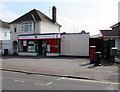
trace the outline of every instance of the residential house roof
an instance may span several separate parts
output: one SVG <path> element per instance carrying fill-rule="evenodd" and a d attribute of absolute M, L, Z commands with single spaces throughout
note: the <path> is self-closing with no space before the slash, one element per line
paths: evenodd
<path fill-rule="evenodd" d="M 100 33 L 95 35 L 90 36 L 90 38 L 102 38 L 104 36 Z"/>
<path fill-rule="evenodd" d="M 120 30 L 100 30 L 103 36 L 120 36 L 120 31 L 119 33 Z"/>
<path fill-rule="evenodd" d="M 3 22 L 5 21 L 0 20 L 0 27 L 5 28 L 11 29 L 10 28 L 10 26 L 8 22 Z"/>
<path fill-rule="evenodd" d="M 110 27 L 111 28 L 117 27 L 120 26 L 120 22 L 119 22 L 115 24 Z"/>
<path fill-rule="evenodd" d="M 10 23 L 18 23 L 22 21 L 34 21 L 45 20 L 55 24 L 61 26 L 60 24 L 56 23 L 54 23 L 52 19 L 51 19 L 43 13 L 41 11 L 35 9 L 31 10 L 31 11 L 27 13 L 15 20 Z"/>

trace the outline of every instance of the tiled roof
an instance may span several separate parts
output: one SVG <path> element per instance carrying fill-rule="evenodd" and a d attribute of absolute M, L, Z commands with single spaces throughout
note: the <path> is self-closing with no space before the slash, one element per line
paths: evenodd
<path fill-rule="evenodd" d="M 5 22 L 1 20 L 0 21 L 0 27 L 5 28 L 11 29 L 10 28 L 10 27 L 9 23 Z"/>
<path fill-rule="evenodd" d="M 111 28 L 117 27 L 120 26 L 120 22 L 119 22 L 115 24 L 110 27 Z"/>
<path fill-rule="evenodd" d="M 51 19 L 40 11 L 35 9 L 31 10 L 31 11 L 27 13 L 15 20 L 10 23 L 18 23 L 22 21 L 34 21 L 45 20 L 60 26 L 62 26 L 57 23 L 55 23 L 51 20 L 53 19 Z"/>
<path fill-rule="evenodd" d="M 103 36 L 120 36 L 120 30 L 100 30 Z"/>

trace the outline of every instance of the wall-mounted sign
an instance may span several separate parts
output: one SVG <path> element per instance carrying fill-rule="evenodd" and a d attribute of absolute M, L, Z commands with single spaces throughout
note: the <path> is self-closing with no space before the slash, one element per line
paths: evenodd
<path fill-rule="evenodd" d="M 50 45 L 47 45 L 47 52 L 50 52 Z"/>
<path fill-rule="evenodd" d="M 61 38 L 59 34 L 55 34 L 53 35 L 38 35 L 26 36 L 20 36 L 17 38 L 22 40 L 23 39 L 53 39 L 51 38 L 55 39 L 59 38 L 60 39 Z"/>

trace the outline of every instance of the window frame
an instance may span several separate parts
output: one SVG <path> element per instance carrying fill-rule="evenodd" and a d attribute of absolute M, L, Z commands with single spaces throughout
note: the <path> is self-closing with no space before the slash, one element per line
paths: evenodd
<path fill-rule="evenodd" d="M 21 32 L 33 32 L 33 22 L 22 22 L 21 25 Z"/>
<path fill-rule="evenodd" d="M 4 37 L 7 37 L 7 32 L 4 32 Z"/>

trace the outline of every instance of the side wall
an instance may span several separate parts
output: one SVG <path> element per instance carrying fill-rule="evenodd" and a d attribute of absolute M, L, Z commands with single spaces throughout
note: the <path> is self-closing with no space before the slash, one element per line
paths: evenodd
<path fill-rule="evenodd" d="M 10 29 L 4 28 L 0 28 L 0 40 L 10 40 Z M 5 34 L 6 34 L 6 35 L 5 36 Z"/>
<path fill-rule="evenodd" d="M 11 46 L 10 41 L 10 40 L 3 40 L 2 43 L 2 54 L 6 53 L 3 51 L 6 49 L 8 49 L 8 54 L 11 54 L 12 53 L 11 50 L 10 46 L 11 48 L 10 44 Z"/>
<path fill-rule="evenodd" d="M 41 33 L 59 33 L 60 31 L 60 27 L 59 26 L 54 24 L 55 23 L 51 23 L 47 21 L 42 21 L 40 22 L 41 24 Z"/>
<path fill-rule="evenodd" d="M 120 37 L 118 38 L 116 38 L 115 41 L 115 45 L 118 49 L 120 52 Z"/>
<path fill-rule="evenodd" d="M 11 51 L 10 46 L 11 48 L 10 43 L 10 29 L 6 28 L 0 28 L 0 41 L 1 39 L 0 47 L 2 50 L 2 54 L 4 54 L 4 49 L 8 49 L 8 54 L 11 54 Z"/>
<path fill-rule="evenodd" d="M 78 56 L 89 56 L 89 34 L 73 34 L 67 35 L 69 34 L 65 34 L 61 36 L 61 55 L 65 55 Z"/>

